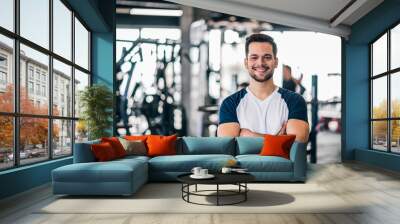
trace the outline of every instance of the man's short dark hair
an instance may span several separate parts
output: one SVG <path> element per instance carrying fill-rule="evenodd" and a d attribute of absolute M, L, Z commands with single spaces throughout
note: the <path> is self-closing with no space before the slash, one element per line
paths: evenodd
<path fill-rule="evenodd" d="M 285 68 L 289 70 L 291 73 L 291 67 L 289 65 L 283 64 L 283 68 Z"/>
<path fill-rule="evenodd" d="M 249 49 L 249 47 L 250 43 L 255 42 L 262 42 L 269 43 L 271 44 L 273 49 L 274 57 L 276 57 L 277 53 L 277 48 L 276 44 L 273 39 L 273 38 L 265 34 L 257 33 L 258 34 L 253 34 L 249 36 L 246 38 L 245 49 L 246 57 L 247 57 Z"/>

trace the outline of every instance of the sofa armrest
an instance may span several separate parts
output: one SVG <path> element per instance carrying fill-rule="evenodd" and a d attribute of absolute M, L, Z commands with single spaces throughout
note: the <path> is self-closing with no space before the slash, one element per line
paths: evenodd
<path fill-rule="evenodd" d="M 307 144 L 305 143 L 298 142 L 294 142 L 291 148 L 290 153 L 290 159 L 293 163 L 293 177 L 295 181 L 304 181 L 306 180 L 307 162 L 306 148 Z"/>
<path fill-rule="evenodd" d="M 91 145 L 94 144 L 100 143 L 100 140 L 95 140 L 93 141 L 77 143 L 74 144 L 73 163 L 78 163 L 95 162 L 96 160 L 91 150 Z"/>

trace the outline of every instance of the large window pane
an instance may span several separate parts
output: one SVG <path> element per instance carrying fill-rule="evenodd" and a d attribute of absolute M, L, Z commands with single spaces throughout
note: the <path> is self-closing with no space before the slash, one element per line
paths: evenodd
<path fill-rule="evenodd" d="M 391 69 L 394 69 L 400 67 L 400 24 L 391 30 Z"/>
<path fill-rule="evenodd" d="M 13 40 L 2 35 L 0 35 L 0 112 L 13 112 L 14 102 L 14 88 L 13 57 Z"/>
<path fill-rule="evenodd" d="M 372 139 L 373 149 L 381 150 L 383 151 L 387 151 L 387 121 L 373 121 L 372 124 Z"/>
<path fill-rule="evenodd" d="M 46 160 L 49 158 L 48 147 L 48 119 L 25 117 L 20 118 L 20 163 L 25 164 L 37 162 L 42 160 Z"/>
<path fill-rule="evenodd" d="M 89 84 L 89 75 L 80 71 L 80 70 L 75 69 L 75 117 L 80 117 L 81 112 L 80 101 L 80 97 L 81 91 L 83 91 Z"/>
<path fill-rule="evenodd" d="M 71 60 L 71 50 L 72 42 L 71 44 L 72 32 L 72 23 L 71 25 L 72 12 L 59 0 L 53 0 L 53 51 L 58 54 L 70 60 Z"/>
<path fill-rule="evenodd" d="M 71 67 L 57 60 L 53 60 L 53 89 L 52 93 L 53 95 L 53 115 L 67 117 L 72 117 L 72 74 L 71 76 L 72 71 Z"/>
<path fill-rule="evenodd" d="M 391 121 L 391 151 L 393 152 L 400 153 L 400 120 L 395 120 Z"/>
<path fill-rule="evenodd" d="M 387 77 L 385 76 L 380 78 L 372 80 L 372 86 L 373 90 L 372 93 L 373 109 L 372 107 L 373 113 L 372 118 L 387 118 Z"/>
<path fill-rule="evenodd" d="M 77 120 L 79 121 L 75 121 L 75 143 L 79 142 L 83 142 L 88 140 L 88 130 L 86 122 L 83 120 Z"/>
<path fill-rule="evenodd" d="M 89 69 L 89 33 L 79 20 L 75 17 L 75 63 L 86 69 Z"/>
<path fill-rule="evenodd" d="M 397 72 L 399 73 L 391 74 L 391 116 L 394 117 L 400 118 L 400 92 L 398 88 L 400 87 L 400 72 Z"/>
<path fill-rule="evenodd" d="M 30 114 L 34 114 L 47 115 L 48 113 L 49 100 L 48 87 L 48 56 L 37 51 L 33 49 L 21 44 L 21 48 L 20 71 L 20 80 L 21 84 L 20 93 L 20 107 L 21 113 Z"/>
<path fill-rule="evenodd" d="M 53 157 L 59 157 L 69 155 L 73 154 L 72 153 L 72 121 L 70 120 L 53 120 L 53 132 L 52 136 L 53 144 Z"/>
<path fill-rule="evenodd" d="M 14 162 L 13 145 L 13 117 L 9 116 L 0 116 L 0 166 L 0 170 L 3 169 L 7 168 L 12 167 Z"/>
<path fill-rule="evenodd" d="M 372 59 L 373 75 L 376 75 L 387 71 L 387 34 L 385 34 L 375 42 L 372 46 L 373 54 Z"/>
<path fill-rule="evenodd" d="M 7 29 L 11 31 L 14 31 L 14 27 L 13 23 L 14 13 L 13 4 L 14 0 L 1 0 L 0 3 L 0 26 Z"/>
<path fill-rule="evenodd" d="M 28 0 L 20 0 L 20 32 L 22 36 L 31 41 L 43 47 L 48 48 L 49 42 L 49 0 L 34 0 L 36 1 Z"/>

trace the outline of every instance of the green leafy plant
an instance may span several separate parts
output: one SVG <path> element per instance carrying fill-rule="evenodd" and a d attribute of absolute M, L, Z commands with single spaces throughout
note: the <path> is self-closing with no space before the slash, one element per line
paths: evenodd
<path fill-rule="evenodd" d="M 96 84 L 91 86 L 87 87 L 79 93 L 79 105 L 82 111 L 81 116 L 88 130 L 89 139 L 95 139 L 100 138 L 105 136 L 109 136 L 109 132 L 106 130 L 109 130 L 112 124 L 112 115 L 113 97 L 112 93 L 109 88 L 100 84 Z"/>

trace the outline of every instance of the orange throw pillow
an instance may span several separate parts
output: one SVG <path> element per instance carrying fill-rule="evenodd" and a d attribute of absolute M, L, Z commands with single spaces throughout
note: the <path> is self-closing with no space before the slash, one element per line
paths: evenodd
<path fill-rule="evenodd" d="M 147 142 L 148 150 L 148 156 L 155 157 L 153 156 L 170 155 L 176 155 L 176 145 L 177 135 L 167 136 L 154 135 L 150 135 L 149 137 L 148 135 L 146 142 Z"/>
<path fill-rule="evenodd" d="M 107 142 L 103 142 L 98 144 L 93 144 L 91 145 L 91 149 L 97 161 L 101 161 L 99 162 L 105 161 L 109 161 L 117 158 L 117 157 L 113 148 L 111 144 Z"/>
<path fill-rule="evenodd" d="M 101 142 L 106 142 L 110 143 L 110 144 L 114 150 L 115 154 L 116 154 L 117 158 L 125 157 L 126 155 L 126 150 L 125 150 L 117 137 L 103 137 L 101 140 Z"/>
<path fill-rule="evenodd" d="M 263 147 L 260 153 L 260 155 L 265 156 L 278 156 L 283 157 L 287 159 L 290 159 L 290 149 L 294 141 L 295 141 L 296 135 L 280 135 L 274 136 L 276 135 L 270 135 L 266 134 L 265 136 L 264 134 L 264 142 Z"/>

